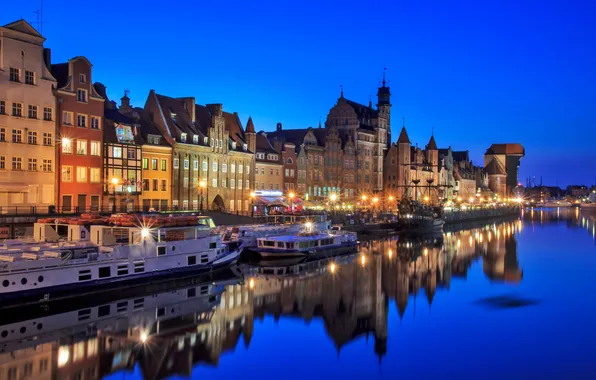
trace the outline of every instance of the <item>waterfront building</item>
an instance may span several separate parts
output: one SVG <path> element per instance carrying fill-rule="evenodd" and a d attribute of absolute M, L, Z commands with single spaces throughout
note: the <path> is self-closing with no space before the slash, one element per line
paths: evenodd
<path fill-rule="evenodd" d="M 439 186 L 440 184 L 439 193 L 439 197 L 447 201 L 453 201 L 453 192 L 455 185 L 453 161 L 452 151 L 451 146 L 447 148 L 438 150 L 439 160 Z"/>
<path fill-rule="evenodd" d="M 266 133 L 261 131 L 257 134 L 256 141 L 255 164 L 255 182 L 254 189 L 264 191 L 274 191 L 278 192 L 283 190 L 283 166 L 280 152 L 274 149 L 267 138 Z"/>
<path fill-rule="evenodd" d="M 525 150 L 520 143 L 508 143 L 506 144 L 493 144 L 487 150 L 484 156 L 484 166 L 488 179 L 489 187 L 497 194 L 503 197 L 508 197 L 513 195 L 513 190 L 518 186 L 519 180 L 519 167 L 520 161 L 525 155 Z"/>
<path fill-rule="evenodd" d="M 221 104 L 197 105 L 194 97 L 176 98 L 161 95 L 151 90 L 146 101 L 144 109 L 147 116 L 156 126 L 167 143 L 173 147 L 172 156 L 171 198 L 173 208 L 185 210 L 211 209 L 246 213 L 250 212 L 250 195 L 254 178 L 254 153 L 256 146 L 256 136 L 250 119 L 245 132 L 237 113 L 224 112 Z"/>
<path fill-rule="evenodd" d="M 79 56 L 71 59 L 67 63 L 51 64 L 51 71 L 57 82 L 56 91 L 57 127 L 59 139 L 59 145 L 56 156 L 60 175 L 56 176 L 57 208 L 63 212 L 91 210 L 98 211 L 102 202 L 103 132 L 104 103 L 105 99 L 98 94 L 92 84 L 92 65 L 87 58 Z"/>
<path fill-rule="evenodd" d="M 95 83 L 94 86 L 99 95 L 105 99 L 103 134 L 103 184 L 104 204 L 106 208 L 122 212 L 138 210 L 140 206 L 139 197 L 142 192 L 142 157 L 141 148 L 143 144 L 143 139 L 140 132 L 140 124 L 132 118 L 121 112 L 114 101 L 110 101 L 106 93 L 106 87 L 100 83 Z M 121 105 L 126 105 L 128 101 L 126 94 L 121 100 Z"/>
<path fill-rule="evenodd" d="M 279 141 L 273 141 L 275 151 L 281 152 L 283 169 L 283 189 L 286 194 L 292 193 L 296 195 L 298 190 L 297 181 L 298 171 L 298 167 L 296 145 L 291 142 L 282 143 Z M 281 123 L 278 123 L 278 129 L 281 130 Z"/>
<path fill-rule="evenodd" d="M 55 152 L 56 130 L 56 100 L 51 89 L 56 86 L 56 81 L 50 71 L 50 51 L 43 46 L 45 39 L 28 23 L 23 19 L 0 27 L 0 207 L 36 207 L 38 212 L 47 211 L 48 207 L 55 204 L 55 185 L 56 157 Z"/>

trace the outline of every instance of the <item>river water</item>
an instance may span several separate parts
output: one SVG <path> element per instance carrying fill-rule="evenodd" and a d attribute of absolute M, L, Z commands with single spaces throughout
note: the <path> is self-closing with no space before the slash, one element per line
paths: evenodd
<path fill-rule="evenodd" d="M 525 211 L 520 218 L 450 229 L 440 238 L 421 241 L 400 241 L 393 239 L 363 241 L 357 254 L 299 264 L 290 262 L 265 268 L 242 265 L 222 277 L 119 299 L 104 300 L 102 305 L 71 306 L 20 315 L 14 325 L 44 322 L 44 333 L 0 345 L 0 379 L 157 379 L 166 378 L 221 379 L 234 378 L 285 379 L 353 378 L 486 379 L 596 379 L 596 329 L 593 324 L 596 258 L 596 216 L 573 209 Z"/>

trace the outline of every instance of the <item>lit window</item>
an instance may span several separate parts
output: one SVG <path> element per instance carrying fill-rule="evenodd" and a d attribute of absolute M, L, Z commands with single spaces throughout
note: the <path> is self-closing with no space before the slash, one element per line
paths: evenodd
<path fill-rule="evenodd" d="M 184 169 L 189 169 L 189 161 L 190 160 L 186 159 L 183 161 L 184 165 Z"/>
<path fill-rule="evenodd" d="M 198 141 L 199 136 L 197 135 L 193 135 L 193 142 L 194 144 L 198 144 L 198 143 L 199 139 Z"/>
<path fill-rule="evenodd" d="M 88 182 L 87 181 L 87 167 L 77 167 L 77 182 L 84 183 Z"/>
<path fill-rule="evenodd" d="M 217 162 L 213 162 L 212 167 L 213 172 L 217 172 L 218 168 L 218 164 Z"/>
<path fill-rule="evenodd" d="M 222 172 L 225 173 L 227 172 L 227 164 L 223 163 L 222 166 Z"/>
<path fill-rule="evenodd" d="M 92 116 L 91 119 L 91 129 L 99 130 L 100 128 L 100 118 L 98 117 Z"/>
<path fill-rule="evenodd" d="M 98 141 L 92 141 L 90 142 L 91 146 L 91 150 L 90 155 L 93 156 L 100 156 L 100 142 Z"/>
<path fill-rule="evenodd" d="M 62 181 L 65 182 L 72 182 L 72 166 L 62 166 Z"/>
<path fill-rule="evenodd" d="M 235 188 L 235 181 L 236 180 L 232 179 L 230 181 L 230 188 L 233 189 Z"/>
<path fill-rule="evenodd" d="M 217 186 L 217 180 L 218 179 L 214 178 L 212 180 L 212 187 L 216 188 Z"/>
<path fill-rule="evenodd" d="M 242 165 L 238 165 L 238 173 L 241 174 L 243 173 L 243 167 Z"/>
<path fill-rule="evenodd" d="M 48 107 L 44 107 L 44 114 L 43 119 L 46 121 L 52 121 L 53 119 L 53 112 L 52 108 Z"/>
<path fill-rule="evenodd" d="M 100 181 L 100 168 L 90 168 L 90 182 L 95 183 L 99 183 Z"/>
<path fill-rule="evenodd" d="M 161 166 L 161 170 L 163 171 L 167 171 L 167 160 L 165 159 L 161 159 L 160 162 Z"/>
<path fill-rule="evenodd" d="M 152 170 L 158 170 L 158 159 L 153 158 L 152 161 Z"/>
<path fill-rule="evenodd" d="M 187 135 L 186 133 L 182 133 L 181 136 L 181 142 L 185 143 L 187 139 Z"/>
<path fill-rule="evenodd" d="M 203 161 L 202 164 L 202 171 L 207 171 L 208 169 L 208 165 L 207 161 Z"/>
<path fill-rule="evenodd" d="M 242 189 L 243 182 L 241 181 L 243 180 L 238 180 L 238 189 Z"/>
<path fill-rule="evenodd" d="M 72 140 L 64 138 L 62 141 L 62 153 L 67 154 L 72 154 L 73 150 L 73 147 Z"/>
<path fill-rule="evenodd" d="M 87 140 L 77 140 L 77 155 L 87 155 Z"/>
<path fill-rule="evenodd" d="M 179 160 L 178 158 L 174 158 L 173 161 L 173 167 L 174 169 L 178 169 L 179 167 Z"/>
<path fill-rule="evenodd" d="M 116 158 L 122 158 L 122 147 L 113 147 L 113 157 Z"/>
<path fill-rule="evenodd" d="M 42 171 L 45 172 L 52 172 L 52 160 L 48 159 L 43 159 L 42 167 Z"/>
<path fill-rule="evenodd" d="M 28 161 L 28 170 L 31 171 L 37 171 L 37 159 L 35 158 L 29 158 Z"/>
<path fill-rule="evenodd" d="M 28 144 L 37 145 L 37 132 L 33 131 L 28 131 L 28 137 L 27 135 L 28 140 Z"/>
<path fill-rule="evenodd" d="M 63 111 L 62 118 L 62 123 L 65 125 L 73 125 L 73 112 Z"/>

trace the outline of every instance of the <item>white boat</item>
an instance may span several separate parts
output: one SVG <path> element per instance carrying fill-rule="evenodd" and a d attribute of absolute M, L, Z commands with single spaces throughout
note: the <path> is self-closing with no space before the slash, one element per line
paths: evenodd
<path fill-rule="evenodd" d="M 223 238 L 225 243 L 238 242 L 242 242 L 244 249 L 253 249 L 257 248 L 257 239 L 265 237 L 269 237 L 298 234 L 306 228 L 304 223 L 294 223 L 292 224 L 280 224 L 274 225 L 270 224 L 250 225 L 243 225 L 227 228 L 223 233 Z M 321 221 L 317 222 L 311 222 L 311 224 L 315 230 L 325 231 L 331 228 L 331 223 L 328 221 Z"/>
<path fill-rule="evenodd" d="M 32 241 L 6 241 L 0 247 L 0 303 L 15 301 L 22 303 L 36 302 L 76 295 L 77 288 L 90 287 L 112 287 L 123 283 L 188 271 L 203 271 L 227 265 L 237 260 L 242 247 L 229 248 L 215 231 L 215 227 L 210 217 L 182 216 L 177 217 L 116 215 L 108 219 L 73 219 L 41 220 L 34 224 L 34 236 Z"/>
<path fill-rule="evenodd" d="M 356 249 L 358 241 L 356 233 L 337 230 L 330 230 L 321 232 L 316 231 L 312 232 L 306 232 L 293 235 L 284 235 L 257 239 L 257 247 L 256 251 L 263 257 L 280 257 L 307 256 L 321 254 L 337 254 L 343 252 L 347 252 Z"/>
<path fill-rule="evenodd" d="M 574 205 L 570 202 L 565 200 L 547 200 L 549 201 L 545 201 L 542 205 L 542 207 L 549 208 L 567 207 L 571 207 Z"/>

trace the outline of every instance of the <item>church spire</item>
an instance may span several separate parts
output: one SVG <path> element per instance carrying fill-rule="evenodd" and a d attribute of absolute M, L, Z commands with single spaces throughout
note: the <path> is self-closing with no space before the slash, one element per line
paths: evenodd
<path fill-rule="evenodd" d="M 383 88 L 386 87 L 386 67 L 384 67 L 383 72 L 382 86 Z"/>
<path fill-rule="evenodd" d="M 340 98 L 344 98 L 343 87 L 343 85 L 340 85 Z"/>

